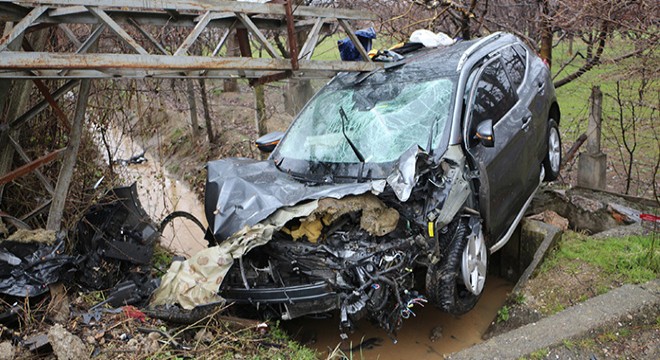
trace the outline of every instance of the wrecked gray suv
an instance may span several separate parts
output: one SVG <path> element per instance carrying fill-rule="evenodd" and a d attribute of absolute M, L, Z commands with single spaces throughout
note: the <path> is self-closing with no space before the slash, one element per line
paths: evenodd
<path fill-rule="evenodd" d="M 392 333 L 415 311 L 415 306 L 427 301 L 452 314 L 462 314 L 475 307 L 486 282 L 489 255 L 507 243 L 541 181 L 558 177 L 561 151 L 558 128 L 560 114 L 548 68 L 538 56 L 512 34 L 497 33 L 484 38 L 435 49 L 422 48 L 376 72 L 340 74 L 319 91 L 296 118 L 267 161 L 225 159 L 208 163 L 206 210 L 210 231 L 218 244 L 241 232 L 242 246 L 232 246 L 233 265 L 221 281 L 220 296 L 231 302 L 248 305 L 266 314 L 287 319 L 339 309 L 340 327 L 350 329 L 356 319 L 367 317 Z"/>

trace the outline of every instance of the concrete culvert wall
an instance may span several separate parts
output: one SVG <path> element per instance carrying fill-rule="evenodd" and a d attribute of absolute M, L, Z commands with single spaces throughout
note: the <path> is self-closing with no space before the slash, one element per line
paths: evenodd
<path fill-rule="evenodd" d="M 527 219 L 523 219 L 510 240 L 502 249 L 494 254 L 491 263 L 491 273 L 515 284 L 513 293 L 520 289 L 531 276 L 534 271 L 540 264 L 544 258 L 548 250 L 553 246 L 561 239 L 562 231 L 556 227 L 539 221 Z"/>
<path fill-rule="evenodd" d="M 598 233 L 622 226 L 640 222 L 640 213 L 653 213 L 657 211 L 658 204 L 652 200 L 627 196 L 616 195 L 611 193 L 580 188 L 573 188 L 568 190 L 545 189 L 537 193 L 529 209 L 527 214 L 537 214 L 547 211 L 553 211 L 568 220 L 570 228 L 575 231 L 582 231 L 592 234 Z"/>

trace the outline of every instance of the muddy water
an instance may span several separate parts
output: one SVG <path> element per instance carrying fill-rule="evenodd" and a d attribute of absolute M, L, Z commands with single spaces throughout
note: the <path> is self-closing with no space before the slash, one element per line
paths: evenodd
<path fill-rule="evenodd" d="M 125 180 L 124 184 L 130 184 L 136 182 L 140 201 L 148 215 L 157 223 L 173 211 L 187 211 L 197 218 L 206 226 L 206 220 L 203 210 L 203 205 L 186 184 L 178 180 L 167 171 L 155 152 L 147 151 L 145 155 L 148 161 L 138 164 L 115 164 L 115 169 Z M 188 257 L 207 247 L 207 242 L 204 238 L 204 232 L 192 222 L 183 218 L 178 218 L 173 221 L 164 229 L 161 243 L 179 255 Z M 107 133 L 109 146 L 113 154 L 113 159 L 129 159 L 133 156 L 143 153 L 146 146 L 126 136 L 121 136 L 122 132 L 115 128 L 110 128 Z M 106 154 L 105 162 L 109 161 Z M 101 150 L 105 155 L 105 148 Z"/>
<path fill-rule="evenodd" d="M 302 342 L 308 342 L 308 346 L 317 349 L 324 358 L 338 346 L 347 357 L 358 359 L 438 359 L 443 355 L 455 352 L 481 342 L 481 337 L 496 316 L 498 310 L 504 305 L 507 294 L 512 290 L 513 285 L 500 278 L 490 277 L 488 281 L 481 299 L 473 310 L 463 316 L 454 316 L 444 313 L 429 305 L 424 308 L 414 307 L 416 317 L 404 320 L 402 328 L 398 333 L 396 345 L 383 331 L 366 321 L 362 321 L 357 324 L 358 328 L 345 342 L 339 340 L 338 321 L 335 317 L 324 320 L 304 318 L 282 323 L 289 333 Z M 379 345 L 369 349 L 360 349 L 356 346 L 362 341 L 373 342 L 374 338 L 381 340 Z M 434 341 L 430 338 L 440 336 Z"/>

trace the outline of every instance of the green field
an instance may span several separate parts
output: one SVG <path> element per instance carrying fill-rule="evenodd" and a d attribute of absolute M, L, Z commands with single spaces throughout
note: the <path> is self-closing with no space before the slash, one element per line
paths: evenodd
<path fill-rule="evenodd" d="M 630 194 L 648 196 L 652 195 L 652 181 L 655 163 L 660 155 L 658 141 L 660 134 L 660 125 L 658 121 L 658 112 L 660 88 L 656 69 L 646 68 L 640 71 L 639 67 L 632 72 L 631 68 L 640 60 L 631 58 L 615 64 L 607 62 L 597 66 L 577 79 L 557 89 L 557 94 L 562 114 L 561 129 L 565 150 L 587 129 L 589 110 L 589 98 L 593 86 L 599 86 L 603 94 L 602 147 L 608 158 L 608 185 L 611 190 L 625 192 L 625 172 L 629 162 L 629 155 L 624 143 L 624 133 L 630 149 L 634 149 L 632 175 Z M 573 72 L 583 63 L 580 59 L 557 73 L 570 58 L 568 41 L 563 41 L 553 49 L 553 70 L 556 81 Z M 620 37 L 616 36 L 608 40 L 602 59 L 616 58 L 633 50 L 630 44 Z M 573 47 L 573 54 L 577 53 L 586 54 L 585 46 L 577 39 Z M 657 63 L 657 58 L 649 63 Z M 617 95 L 617 81 L 619 86 Z"/>

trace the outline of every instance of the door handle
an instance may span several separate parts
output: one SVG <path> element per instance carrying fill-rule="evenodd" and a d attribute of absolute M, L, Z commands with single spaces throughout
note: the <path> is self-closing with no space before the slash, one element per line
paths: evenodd
<path fill-rule="evenodd" d="M 542 93 L 544 91 L 545 87 L 545 82 L 539 82 L 538 84 L 537 93 Z"/>
<path fill-rule="evenodd" d="M 522 122 L 522 129 L 527 129 L 531 121 L 532 116 L 530 115 L 523 117 Z"/>

